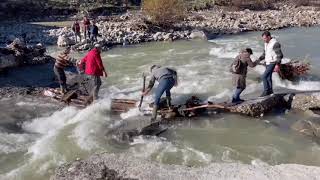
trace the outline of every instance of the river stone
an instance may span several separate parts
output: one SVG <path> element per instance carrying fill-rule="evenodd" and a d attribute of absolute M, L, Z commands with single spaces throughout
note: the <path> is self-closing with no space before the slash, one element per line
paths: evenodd
<path fill-rule="evenodd" d="M 193 31 L 192 33 L 191 31 L 190 38 L 193 39 L 200 39 L 207 40 L 207 38 L 206 34 L 202 31 Z"/>
<path fill-rule="evenodd" d="M 299 132 L 299 133 L 304 134 L 304 135 L 313 137 L 320 138 L 320 119 L 318 118 L 313 118 L 315 119 L 307 120 L 300 120 L 294 123 L 291 127 L 291 129 L 292 129 Z"/>
<path fill-rule="evenodd" d="M 264 97 L 251 100 L 248 100 L 243 103 L 233 106 L 230 107 L 230 111 L 236 113 L 238 113 L 251 116 L 256 117 L 264 116 L 265 113 L 269 112 L 276 107 L 283 106 L 284 102 L 285 104 L 283 97 L 285 95 L 277 94 L 276 95 L 272 95 Z"/>
<path fill-rule="evenodd" d="M 19 62 L 18 62 L 13 54 L 6 55 L 0 54 L 0 69 L 2 69 L 10 67 L 14 67 L 19 65 Z"/>
<path fill-rule="evenodd" d="M 320 107 L 320 93 L 306 93 L 304 94 L 299 94 L 295 95 L 293 99 L 291 104 L 291 108 L 296 109 L 300 109 L 306 111 L 306 110 L 319 109 Z"/>
<path fill-rule="evenodd" d="M 70 39 L 64 35 L 60 36 L 58 38 L 57 44 L 59 47 L 63 47 L 68 46 L 73 44 L 71 39 Z"/>

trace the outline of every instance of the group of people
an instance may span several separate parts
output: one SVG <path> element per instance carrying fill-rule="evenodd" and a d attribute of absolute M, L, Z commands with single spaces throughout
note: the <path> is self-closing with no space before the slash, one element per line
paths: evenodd
<path fill-rule="evenodd" d="M 253 62 L 250 57 L 253 53 L 251 48 L 247 48 L 241 51 L 232 64 L 230 70 L 233 75 L 233 82 L 235 87 L 235 91 L 232 98 L 232 103 L 240 103 L 244 101 L 239 97 L 246 87 L 246 83 L 247 67 L 254 67 L 259 64 L 264 60 L 267 68 L 262 76 L 264 90 L 261 96 L 265 96 L 273 94 L 272 79 L 272 74 L 276 66 L 280 64 L 283 57 L 280 44 L 276 39 L 271 36 L 270 32 L 267 31 L 262 34 L 262 38 L 265 43 L 264 48 L 264 52 L 257 61 Z M 177 83 L 178 76 L 176 71 L 170 68 L 157 65 L 153 65 L 150 69 L 151 73 L 151 78 L 148 86 L 146 90 L 142 92 L 142 96 L 146 96 L 152 89 L 156 80 L 159 83 L 155 91 L 155 98 L 151 120 L 155 121 L 157 116 L 157 112 L 160 106 L 161 96 L 166 92 L 166 102 L 169 109 L 171 108 L 171 90 Z M 85 74 L 90 78 L 93 85 L 91 93 L 94 100 L 98 98 L 98 94 L 101 83 L 100 76 L 108 77 L 103 65 L 100 54 L 102 48 L 97 44 L 78 64 L 80 70 L 84 70 Z M 59 80 L 62 92 L 66 92 L 66 80 L 63 69 L 69 61 L 70 48 L 67 48 L 62 54 L 58 56 L 54 67 L 54 71 Z"/>
<path fill-rule="evenodd" d="M 102 62 L 101 55 L 100 56 L 101 50 L 101 46 L 97 43 L 94 48 L 90 51 L 87 54 L 82 60 L 77 62 L 78 69 L 79 69 L 81 73 L 84 73 L 89 81 L 90 89 L 91 89 L 89 93 L 92 99 L 92 100 L 96 100 L 98 98 L 98 94 L 100 87 L 102 83 L 101 80 L 101 76 L 106 77 L 107 77 L 107 73 Z M 69 65 L 71 64 L 72 60 L 69 56 L 71 48 L 69 47 L 56 57 L 56 61 L 54 65 L 54 72 L 58 80 L 60 85 L 61 93 L 64 94 L 67 92 L 66 77 L 64 69 Z"/>
<path fill-rule="evenodd" d="M 85 39 L 90 39 L 91 42 L 97 42 L 98 32 L 99 34 L 99 29 L 96 24 L 95 20 L 92 21 L 92 23 L 86 15 L 83 19 L 82 24 L 82 30 L 84 38 Z M 72 31 L 74 32 L 75 40 L 76 44 L 78 41 L 78 37 L 80 43 L 82 38 L 81 33 L 81 28 L 80 24 L 78 20 L 75 20 L 73 24 L 72 25 Z"/>
<path fill-rule="evenodd" d="M 247 67 L 254 67 L 262 61 L 265 60 L 266 69 L 262 76 L 263 85 L 264 89 L 261 97 L 267 96 L 273 94 L 272 74 L 277 66 L 278 69 L 281 62 L 283 55 L 280 43 L 276 39 L 272 37 L 270 31 L 266 31 L 262 33 L 262 38 L 264 42 L 264 51 L 257 61 L 253 62 L 250 57 L 253 53 L 251 48 L 247 48 L 241 51 L 239 55 L 235 59 L 231 66 L 230 70 L 233 75 L 233 83 L 235 87 L 235 91 L 231 101 L 234 103 L 240 103 L 244 101 L 240 97 L 241 93 L 243 92 L 246 87 L 246 83 Z"/>

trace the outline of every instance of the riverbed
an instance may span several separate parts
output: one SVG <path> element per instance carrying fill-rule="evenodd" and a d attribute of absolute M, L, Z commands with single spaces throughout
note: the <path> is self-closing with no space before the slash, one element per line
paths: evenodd
<path fill-rule="evenodd" d="M 150 160 L 162 164 L 172 164 L 191 167 L 204 167 L 214 163 L 228 163 L 251 164 L 257 161 L 262 161 L 270 165 L 289 164 L 298 164 L 316 166 L 320 166 L 320 145 L 310 138 L 302 136 L 290 130 L 290 124 L 296 120 L 314 118 L 305 112 L 275 112 L 257 119 L 234 115 L 219 114 L 211 117 L 198 118 L 194 120 L 187 119 L 177 122 L 166 132 L 159 137 L 136 137 L 132 143 L 126 144 L 117 142 L 111 132 L 123 124 L 136 119 L 150 117 L 141 117 L 138 111 L 134 111 L 118 116 L 110 116 L 110 103 L 112 98 L 120 98 L 139 99 L 142 83 L 141 72 L 148 72 L 151 65 L 158 64 L 172 67 L 176 69 L 179 75 L 179 86 L 174 88 L 172 92 L 173 103 L 179 103 L 184 101 L 192 95 L 196 95 L 204 101 L 208 100 L 218 102 L 230 100 L 233 91 L 231 77 L 228 67 L 241 48 L 252 47 L 255 59 L 261 54 L 263 47 L 260 32 L 251 32 L 238 35 L 224 36 L 208 41 L 199 40 L 168 42 L 155 42 L 123 47 L 114 48 L 102 54 L 103 60 L 109 75 L 103 82 L 99 101 L 82 110 L 72 107 L 60 107 L 45 100 L 21 97 L 0 100 L 1 110 L 0 115 L 5 123 L 0 124 L 0 171 L 2 179 L 12 179 L 39 180 L 48 179 L 53 174 L 56 167 L 64 163 L 72 161 L 78 158 L 86 158 L 91 154 L 100 152 L 117 153 L 129 153 L 134 157 Z M 313 65 L 310 74 L 295 82 L 283 81 L 275 74 L 273 78 L 276 92 L 300 90 L 320 90 L 320 53 L 318 48 L 320 40 L 320 30 L 318 26 L 313 28 L 292 28 L 273 32 L 276 38 L 281 42 L 286 59 L 304 59 Z M 253 69 L 249 69 L 247 88 L 243 94 L 243 99 L 249 99 L 261 95 L 262 85 L 260 77 L 264 67 L 259 66 Z M 152 94 L 145 99 L 144 105 L 152 101 Z M 49 53 L 55 54 L 57 47 L 49 47 Z M 75 57 L 79 58 L 83 57 L 85 53 L 72 53 Z"/>

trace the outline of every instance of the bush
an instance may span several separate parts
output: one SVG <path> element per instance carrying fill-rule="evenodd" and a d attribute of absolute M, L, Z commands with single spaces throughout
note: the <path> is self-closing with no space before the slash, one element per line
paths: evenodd
<path fill-rule="evenodd" d="M 183 0 L 144 0 L 142 9 L 145 14 L 150 18 L 151 23 L 161 26 L 165 27 L 169 27 L 173 24 L 178 22 L 182 20 L 185 16 L 186 12 L 186 8 Z"/>

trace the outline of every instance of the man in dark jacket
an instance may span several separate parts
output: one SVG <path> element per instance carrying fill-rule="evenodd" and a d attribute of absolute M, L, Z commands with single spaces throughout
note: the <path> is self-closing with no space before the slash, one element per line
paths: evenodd
<path fill-rule="evenodd" d="M 98 31 L 99 31 L 98 27 L 97 27 L 95 22 L 93 20 L 93 23 L 90 27 L 90 38 L 91 42 L 97 42 Z"/>
<path fill-rule="evenodd" d="M 250 55 L 252 55 L 252 49 L 248 48 L 247 48 L 243 50 L 242 49 L 239 55 L 235 58 L 235 61 L 239 61 L 240 64 L 238 72 L 232 72 L 233 76 L 233 83 L 236 89 L 232 98 L 232 102 L 235 103 L 240 103 L 244 101 L 240 97 L 241 93 L 243 92 L 246 87 L 246 83 L 247 67 L 255 67 L 256 65 L 256 63 L 251 61 Z"/>
<path fill-rule="evenodd" d="M 159 82 L 158 88 L 157 86 L 155 93 L 155 98 L 152 115 L 151 121 L 154 122 L 156 119 L 157 115 L 157 111 L 159 107 L 160 103 L 160 100 L 163 93 L 166 92 L 166 99 L 169 110 L 171 107 L 171 94 L 170 90 L 171 90 L 173 86 L 177 84 L 177 72 L 171 69 L 166 67 L 162 67 L 157 65 L 153 65 L 151 68 L 151 73 L 152 73 L 150 82 L 149 83 L 148 88 L 144 91 L 142 95 L 144 96 L 148 94 L 150 92 L 154 85 L 155 81 Z"/>
<path fill-rule="evenodd" d="M 88 53 L 81 61 L 79 65 L 79 69 L 82 71 L 83 71 L 85 67 L 85 73 L 89 78 L 93 87 L 91 93 L 93 100 L 95 100 L 98 98 L 98 94 L 101 84 L 102 84 L 100 76 L 107 77 L 107 73 L 106 72 L 100 55 L 101 51 L 101 47 L 98 43 L 97 45 L 96 43 L 95 48 L 88 52 Z"/>

